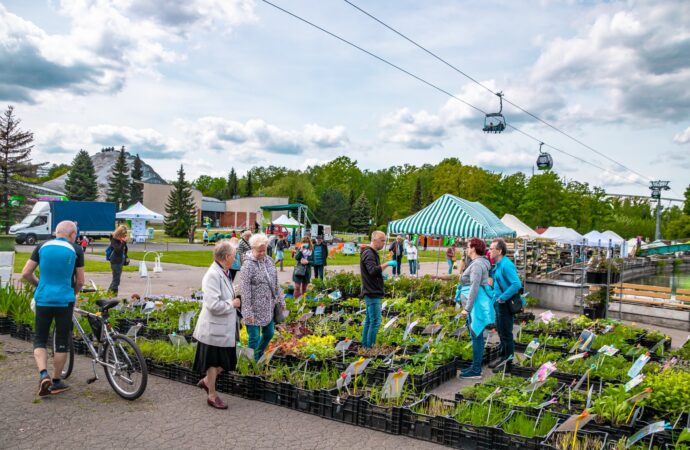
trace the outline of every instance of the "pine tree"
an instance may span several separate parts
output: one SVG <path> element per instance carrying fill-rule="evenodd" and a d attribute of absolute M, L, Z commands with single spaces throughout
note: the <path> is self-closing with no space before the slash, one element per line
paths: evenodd
<path fill-rule="evenodd" d="M 434 202 L 433 196 L 431 190 L 430 190 L 428 191 L 427 192 L 425 204 L 425 207 Z"/>
<path fill-rule="evenodd" d="M 125 209 L 128 205 L 129 201 L 129 186 L 130 182 L 128 172 L 129 172 L 126 155 L 125 148 L 126 147 L 122 146 L 110 177 L 109 178 L 109 185 L 107 195 L 107 201 L 115 203 L 118 211 Z"/>
<path fill-rule="evenodd" d="M 422 209 L 422 190 L 421 181 L 419 177 L 416 180 L 416 184 L 412 199 L 411 212 L 415 213 Z"/>
<path fill-rule="evenodd" d="M 22 200 L 28 197 L 30 193 L 26 186 L 18 182 L 16 177 L 20 176 L 27 177 L 35 176 L 36 169 L 43 164 L 32 164 L 30 156 L 33 146 L 33 133 L 29 131 L 22 131 L 18 125 L 22 122 L 13 115 L 13 106 L 9 106 L 0 119 L 0 227 L 6 235 L 11 225 L 24 214 L 26 208 L 22 206 Z"/>
<path fill-rule="evenodd" d="M 175 237 L 187 237 L 196 224 L 196 212 L 190 184 L 185 179 L 185 173 L 182 165 L 178 173 L 178 177 L 177 181 L 173 183 L 173 188 L 170 193 L 165 207 L 166 215 L 164 226 L 165 232 L 168 236 Z"/>
<path fill-rule="evenodd" d="M 130 196 L 130 203 L 135 204 L 138 202 L 143 202 L 143 186 L 142 182 L 143 174 L 143 169 L 142 162 L 138 154 L 137 154 L 133 164 L 131 173 Z"/>
<path fill-rule="evenodd" d="M 685 215 L 690 215 L 690 184 L 685 191 L 684 194 L 684 199 L 685 197 L 683 211 Z"/>
<path fill-rule="evenodd" d="M 95 170 L 92 160 L 87 151 L 82 149 L 78 152 L 73 161 L 65 183 L 65 189 L 67 197 L 71 200 L 86 201 L 92 201 L 97 199 L 98 195 L 98 188 Z"/>
<path fill-rule="evenodd" d="M 227 198 L 232 199 L 239 194 L 239 184 L 238 179 L 236 173 L 232 167 L 228 177 L 227 186 Z"/>
<path fill-rule="evenodd" d="M 369 202 L 363 192 L 353 206 L 351 218 L 351 226 L 353 231 L 361 233 L 366 233 L 369 231 L 371 214 Z"/>
<path fill-rule="evenodd" d="M 354 189 L 350 189 L 348 205 L 349 205 L 348 214 L 348 229 L 351 230 L 353 229 L 352 221 L 354 204 L 355 204 L 356 200 L 355 192 Z"/>
<path fill-rule="evenodd" d="M 246 197 L 251 197 L 253 194 L 252 171 L 251 173 L 251 169 L 248 173 L 247 177 L 246 190 Z"/>

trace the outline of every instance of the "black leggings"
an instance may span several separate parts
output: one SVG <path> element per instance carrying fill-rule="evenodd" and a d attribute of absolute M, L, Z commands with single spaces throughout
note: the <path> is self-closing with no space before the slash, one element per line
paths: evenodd
<path fill-rule="evenodd" d="M 69 338 L 72 328 L 73 302 L 66 307 L 56 307 L 36 306 L 35 326 L 34 328 L 35 332 L 33 346 L 35 348 L 46 348 L 50 327 L 54 319 L 56 332 L 55 339 L 55 351 L 59 353 L 64 353 L 68 351 Z"/>

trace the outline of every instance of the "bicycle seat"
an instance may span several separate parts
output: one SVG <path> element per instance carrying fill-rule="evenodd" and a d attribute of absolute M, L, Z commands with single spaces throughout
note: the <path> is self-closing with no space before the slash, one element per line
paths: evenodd
<path fill-rule="evenodd" d="M 119 300 L 103 299 L 99 299 L 95 302 L 98 307 L 99 307 L 104 311 L 105 311 L 112 308 L 116 306 L 120 303 Z"/>

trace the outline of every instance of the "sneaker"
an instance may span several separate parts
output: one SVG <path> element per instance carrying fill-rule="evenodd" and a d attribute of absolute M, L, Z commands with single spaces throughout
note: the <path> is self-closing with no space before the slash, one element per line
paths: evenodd
<path fill-rule="evenodd" d="M 459 379 L 481 379 L 481 373 L 473 372 L 461 372 L 458 376 Z"/>
<path fill-rule="evenodd" d="M 57 381 L 59 382 L 54 382 L 49 389 L 51 395 L 54 395 L 59 394 L 69 389 L 69 386 L 65 384 L 62 380 Z"/>
<path fill-rule="evenodd" d="M 40 380 L 39 384 L 39 388 L 38 395 L 41 396 L 46 396 L 50 394 L 50 389 L 52 385 L 52 383 L 49 377 L 45 377 Z"/>

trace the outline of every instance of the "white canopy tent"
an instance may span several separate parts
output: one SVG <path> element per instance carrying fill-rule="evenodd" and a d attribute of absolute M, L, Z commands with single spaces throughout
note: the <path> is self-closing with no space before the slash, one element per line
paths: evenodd
<path fill-rule="evenodd" d="M 589 247 L 596 247 L 605 248 L 609 246 L 609 237 L 601 233 L 596 230 L 593 230 L 583 236 L 585 238 Z"/>
<path fill-rule="evenodd" d="M 515 231 L 518 238 L 528 239 L 532 239 L 541 237 L 538 233 L 531 228 L 515 216 L 510 214 L 506 214 L 501 218 L 501 222 L 509 228 Z"/>
<path fill-rule="evenodd" d="M 620 247 L 620 257 L 624 257 L 628 256 L 630 246 L 626 240 L 616 233 L 610 230 L 607 230 L 601 233 L 611 239 L 613 245 L 619 247 Z"/>
<path fill-rule="evenodd" d="M 116 213 L 116 218 L 123 220 L 131 220 L 131 237 L 134 242 L 144 242 L 148 236 L 146 228 L 146 221 L 157 222 L 162 222 L 164 219 L 163 215 L 150 210 L 138 201 L 135 205 L 125 210 Z"/>
<path fill-rule="evenodd" d="M 292 218 L 287 217 L 287 215 L 282 215 L 275 220 L 271 222 L 274 225 L 283 226 L 287 228 L 299 228 L 301 225 L 298 221 Z"/>
<path fill-rule="evenodd" d="M 560 244 L 581 245 L 583 241 L 584 237 L 574 230 L 570 228 L 566 227 L 550 227 L 539 237 L 546 239 L 550 239 Z"/>

